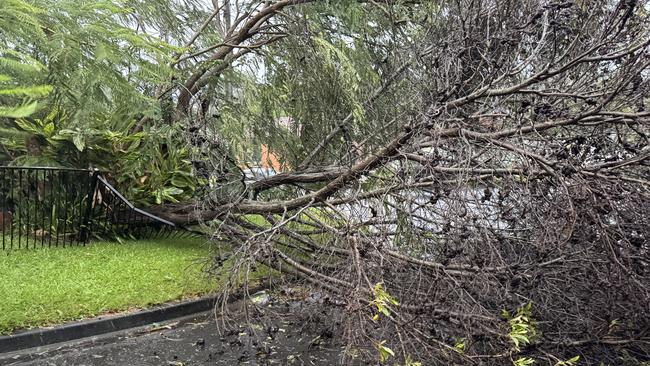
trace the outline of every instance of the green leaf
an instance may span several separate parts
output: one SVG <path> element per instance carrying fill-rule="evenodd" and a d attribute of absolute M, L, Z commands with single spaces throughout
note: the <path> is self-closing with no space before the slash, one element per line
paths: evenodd
<path fill-rule="evenodd" d="M 97 45 L 95 49 L 95 59 L 98 61 L 105 60 L 108 55 L 108 53 L 105 45 L 100 43 L 100 44 Z"/>
<path fill-rule="evenodd" d="M 46 137 L 51 137 L 53 134 L 55 130 L 55 126 L 54 123 L 50 122 L 44 126 L 43 131 Z"/>
<path fill-rule="evenodd" d="M 531 365 L 535 363 L 535 360 L 531 358 L 520 358 L 514 361 L 514 366 L 527 366 Z"/>
<path fill-rule="evenodd" d="M 39 97 L 46 96 L 52 91 L 52 87 L 48 85 L 36 85 L 38 86 L 18 87 L 7 89 L 0 89 L 0 95 L 16 96 Z"/>
<path fill-rule="evenodd" d="M 174 187 L 186 188 L 186 187 L 190 186 L 190 184 L 187 179 L 187 178 L 182 176 L 174 175 L 171 180 L 172 185 L 176 186 Z"/>
<path fill-rule="evenodd" d="M 183 190 L 179 188 L 173 187 L 169 187 L 164 189 L 164 193 L 169 196 L 171 196 L 178 195 L 183 193 Z"/>
<path fill-rule="evenodd" d="M 390 316 L 390 310 L 388 308 L 381 306 L 378 310 L 382 313 L 387 316 Z"/>
<path fill-rule="evenodd" d="M 85 148 L 85 144 L 84 137 L 80 134 L 75 134 L 73 138 L 73 143 L 75 146 L 79 151 L 83 151 Z"/>
<path fill-rule="evenodd" d="M 33 114 L 37 109 L 38 103 L 34 101 L 30 103 L 15 107 L 8 107 L 0 106 L 0 117 L 18 118 L 22 118 L 27 117 Z"/>
<path fill-rule="evenodd" d="M 375 344 L 375 346 L 379 352 L 380 362 L 384 362 L 388 360 L 391 356 L 394 357 L 394 351 L 391 349 L 383 345 L 387 342 L 385 340 L 383 341 Z"/>
<path fill-rule="evenodd" d="M 506 320 L 509 320 L 511 316 L 509 312 L 505 309 L 502 309 L 501 312 L 501 317 Z"/>
<path fill-rule="evenodd" d="M 579 354 L 578 356 L 575 356 L 570 359 L 565 361 L 561 361 L 557 362 L 554 366 L 573 366 L 577 364 L 580 358 Z"/>
<path fill-rule="evenodd" d="M 461 338 L 457 340 L 454 346 L 454 349 L 458 352 L 462 354 L 464 353 L 465 349 L 465 339 L 463 338 Z"/>

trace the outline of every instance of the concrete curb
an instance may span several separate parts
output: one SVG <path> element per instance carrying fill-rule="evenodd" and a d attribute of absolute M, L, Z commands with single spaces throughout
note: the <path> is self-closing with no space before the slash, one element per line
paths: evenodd
<path fill-rule="evenodd" d="M 133 313 L 113 315 L 67 324 L 52 328 L 40 328 L 0 337 L 0 354 L 28 348 L 37 347 L 84 338 L 127 329 L 178 318 L 189 315 L 208 311 L 214 307 L 216 299 L 216 295 L 212 295 L 198 299 L 169 305 L 163 305 Z"/>

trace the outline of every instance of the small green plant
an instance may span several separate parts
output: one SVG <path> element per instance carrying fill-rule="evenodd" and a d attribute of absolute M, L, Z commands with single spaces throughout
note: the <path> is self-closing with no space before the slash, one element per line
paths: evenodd
<path fill-rule="evenodd" d="M 377 312 L 373 315 L 372 320 L 375 321 L 379 321 L 380 313 L 388 317 L 391 316 L 390 305 L 396 306 L 399 305 L 398 301 L 385 290 L 382 283 L 378 282 L 373 288 L 374 299 L 372 301 L 372 305 L 376 308 Z M 378 350 L 380 363 L 384 363 L 391 357 L 395 357 L 394 351 L 385 345 L 387 340 L 383 340 L 374 343 L 374 347 Z M 408 357 L 405 361 L 407 366 L 421 366 L 420 363 L 411 361 Z"/>
<path fill-rule="evenodd" d="M 533 365 L 535 362 L 535 360 L 531 358 L 525 357 L 515 360 L 513 363 L 514 366 L 526 366 Z"/>
<path fill-rule="evenodd" d="M 375 298 L 373 299 L 372 304 L 376 307 L 377 313 L 371 318 L 376 322 L 379 318 L 379 313 L 383 314 L 386 316 L 391 316 L 390 308 L 390 304 L 395 306 L 399 305 L 398 301 L 393 297 L 383 288 L 383 284 L 380 282 L 375 285 L 373 289 L 374 294 Z"/>
<path fill-rule="evenodd" d="M 378 321 L 381 313 L 387 317 L 391 316 L 390 305 L 396 306 L 400 305 L 396 298 L 392 296 L 384 289 L 383 284 L 380 282 L 373 287 L 374 298 L 372 302 L 377 311 L 372 318 L 373 321 Z M 381 364 L 385 363 L 390 357 L 394 357 L 395 355 L 394 351 L 385 345 L 387 341 L 385 340 L 374 343 L 374 346 L 377 350 L 379 354 L 379 359 Z M 405 361 L 405 366 L 422 366 L 422 363 L 418 361 L 414 361 L 407 355 Z"/>
<path fill-rule="evenodd" d="M 463 354 L 464 354 L 466 346 L 465 342 L 465 338 L 458 338 L 455 343 L 454 346 L 454 348 L 458 353 Z"/>
<path fill-rule="evenodd" d="M 577 365 L 578 362 L 580 358 L 580 356 L 577 356 L 573 357 L 568 360 L 564 361 L 560 361 L 555 364 L 555 366 L 572 366 Z"/>
<path fill-rule="evenodd" d="M 513 343 L 515 351 L 518 352 L 521 350 L 521 346 L 529 345 L 537 335 L 536 323 L 532 317 L 532 303 L 529 303 L 524 306 L 519 308 L 513 317 L 505 308 L 502 312 L 502 317 L 507 320 L 510 326 L 510 331 L 508 335 Z"/>
<path fill-rule="evenodd" d="M 395 355 L 393 350 L 385 346 L 386 341 L 384 339 L 383 341 L 375 343 L 375 348 L 378 350 L 379 354 L 379 358 L 381 363 L 382 363 L 386 362 L 392 355 L 394 357 Z"/>

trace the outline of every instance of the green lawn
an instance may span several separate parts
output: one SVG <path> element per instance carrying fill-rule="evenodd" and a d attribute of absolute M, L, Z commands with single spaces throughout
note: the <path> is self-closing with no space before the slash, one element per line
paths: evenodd
<path fill-rule="evenodd" d="M 137 308 L 206 293 L 217 288 L 217 280 L 208 280 L 202 272 L 202 261 L 208 257 L 209 251 L 204 239 L 186 238 L 131 241 L 120 243 L 95 242 L 84 247 L 31 249 L 0 251 L 0 333 L 6 333 L 17 329 L 56 324 L 65 321 L 95 316 L 100 314 Z"/>

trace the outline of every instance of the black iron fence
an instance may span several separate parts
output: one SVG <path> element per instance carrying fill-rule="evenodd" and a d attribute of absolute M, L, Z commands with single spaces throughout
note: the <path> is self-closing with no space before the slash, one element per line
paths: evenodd
<path fill-rule="evenodd" d="M 97 170 L 39 167 L 9 167 L 1 166 L 0 171 L 0 228 L 2 249 L 15 249 L 60 246 L 84 245 L 93 237 L 107 239 L 118 237 L 139 239 L 156 235 L 176 235 L 186 233 L 174 224 L 135 207 L 112 186 Z"/>

